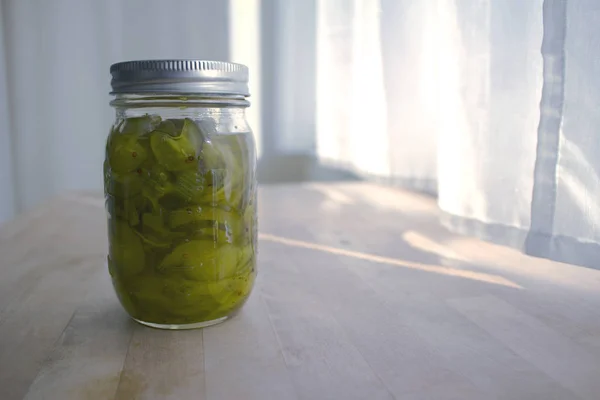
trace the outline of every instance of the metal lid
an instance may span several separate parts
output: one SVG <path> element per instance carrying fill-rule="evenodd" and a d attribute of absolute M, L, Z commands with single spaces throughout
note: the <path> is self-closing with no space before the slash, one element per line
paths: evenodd
<path fill-rule="evenodd" d="M 155 93 L 219 94 L 226 95 L 238 95 L 249 96 L 248 81 L 248 69 L 245 65 L 219 61 L 187 60 L 141 60 L 116 63 L 110 67 L 112 94 Z"/>

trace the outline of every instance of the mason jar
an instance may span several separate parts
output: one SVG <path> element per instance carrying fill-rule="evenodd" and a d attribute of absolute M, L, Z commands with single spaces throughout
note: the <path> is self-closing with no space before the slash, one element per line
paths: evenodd
<path fill-rule="evenodd" d="M 226 62 L 191 60 L 149 60 L 117 63 L 111 66 L 112 105 L 116 111 L 116 118 L 107 140 L 104 168 L 104 183 L 109 237 L 108 268 L 117 297 L 128 314 L 141 324 L 164 329 L 187 329 L 208 326 L 225 320 L 235 314 L 250 295 L 256 275 L 257 217 L 256 151 L 253 136 L 244 114 L 248 105 L 248 70 L 246 66 Z"/>

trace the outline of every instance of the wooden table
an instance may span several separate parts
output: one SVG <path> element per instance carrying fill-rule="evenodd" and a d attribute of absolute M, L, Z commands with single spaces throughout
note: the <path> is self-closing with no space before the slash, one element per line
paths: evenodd
<path fill-rule="evenodd" d="M 600 399 L 600 271 L 531 258 L 509 249 L 450 234 L 439 225 L 434 199 L 368 184 L 261 186 L 259 280 L 249 302 L 238 316 L 223 324 L 197 331 L 157 331 L 132 322 L 116 302 L 105 267 L 106 237 L 102 197 L 93 193 L 64 196 L 0 228 L 0 399 L 206 399 L 210 400 L 363 399 L 461 399 L 540 399 L 545 400 Z"/>

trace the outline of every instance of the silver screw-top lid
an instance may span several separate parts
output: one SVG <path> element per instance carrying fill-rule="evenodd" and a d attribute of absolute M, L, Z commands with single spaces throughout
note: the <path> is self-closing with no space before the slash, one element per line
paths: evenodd
<path fill-rule="evenodd" d="M 154 93 L 161 94 L 169 93 L 238 95 L 249 96 L 248 81 L 248 69 L 245 65 L 219 61 L 189 60 L 141 60 L 116 63 L 110 67 L 112 94 Z"/>

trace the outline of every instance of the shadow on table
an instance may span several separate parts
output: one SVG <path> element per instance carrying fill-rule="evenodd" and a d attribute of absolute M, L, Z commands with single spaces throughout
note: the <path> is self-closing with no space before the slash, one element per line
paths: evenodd
<path fill-rule="evenodd" d="M 285 189 L 264 187 L 260 209 L 269 211 L 261 213 L 261 240 L 281 245 L 340 256 L 340 261 L 350 263 L 359 262 L 363 265 L 380 265 L 401 267 L 406 273 L 389 275 L 397 277 L 399 286 L 405 286 L 415 275 L 425 272 L 431 275 L 430 282 L 434 288 L 458 294 L 465 284 L 453 284 L 456 280 L 469 281 L 514 291 L 537 287 L 560 286 L 571 290 L 575 293 L 585 287 L 585 279 L 565 279 L 564 268 L 576 268 L 558 263 L 526 256 L 513 249 L 454 234 L 445 229 L 439 222 L 437 205 L 431 197 L 367 183 L 356 184 L 311 183 L 303 185 L 304 189 L 289 185 Z M 571 272 L 574 277 L 587 272 L 575 269 Z M 279 190 L 279 198 L 266 192 Z"/>

